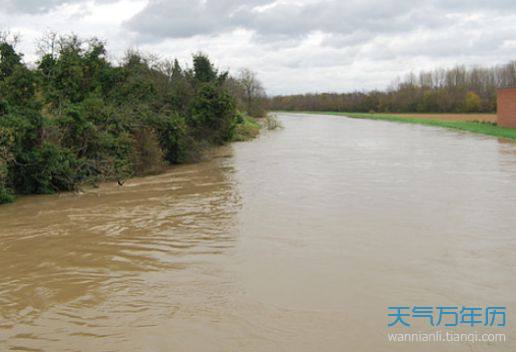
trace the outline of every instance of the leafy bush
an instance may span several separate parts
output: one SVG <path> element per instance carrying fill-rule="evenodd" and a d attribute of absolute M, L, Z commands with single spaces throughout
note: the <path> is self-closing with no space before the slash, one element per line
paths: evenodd
<path fill-rule="evenodd" d="M 229 94 L 222 90 L 213 83 L 202 83 L 198 91 L 198 94 L 192 105 L 192 113 L 191 124 L 198 138 L 205 138 L 217 144 L 231 140 L 234 130 L 236 122 L 236 116 L 234 104 Z"/>
<path fill-rule="evenodd" d="M 0 161 L 0 204 L 5 203 L 12 202 L 14 199 L 13 195 L 11 190 L 7 188 L 6 181 L 8 173 L 7 165 L 6 165 L 5 161 L 1 160 Z"/>
<path fill-rule="evenodd" d="M 13 202 L 14 198 L 13 193 L 6 189 L 4 185 L 0 185 L 0 204 Z"/>
<path fill-rule="evenodd" d="M 0 41 L 0 202 L 11 201 L 13 194 L 47 193 L 76 190 L 82 184 L 114 179 L 122 184 L 123 180 L 134 175 L 142 175 L 161 171 L 166 163 L 181 163 L 197 158 L 205 146 L 224 143 L 232 139 L 236 124 L 235 98 L 227 90 L 228 73 L 217 71 L 207 56 L 200 54 L 193 56 L 193 69 L 183 69 L 177 61 L 159 61 L 136 52 L 129 52 L 120 65 L 115 66 L 106 59 L 107 54 L 103 43 L 96 39 L 84 41 L 75 36 L 53 37 L 47 51 L 42 53 L 36 69 L 29 69 L 22 61 L 22 56 L 8 43 Z"/>
<path fill-rule="evenodd" d="M 162 149 L 164 153 L 165 160 L 172 164 L 182 163 L 189 160 L 193 157 L 191 149 L 193 142 L 187 134 L 188 132 L 188 127 L 184 118 L 178 114 L 172 113 L 169 115 L 160 116 L 156 119 L 155 123 L 158 138 Z"/>
<path fill-rule="evenodd" d="M 146 127 L 135 131 L 134 136 L 134 149 L 135 151 L 131 157 L 134 170 L 137 175 L 147 175 L 159 173 L 164 169 L 164 162 L 163 153 L 158 139 L 154 131 L 150 128 Z"/>

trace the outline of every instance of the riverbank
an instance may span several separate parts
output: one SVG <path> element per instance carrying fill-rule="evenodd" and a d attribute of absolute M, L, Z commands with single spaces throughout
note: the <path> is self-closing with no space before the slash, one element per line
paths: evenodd
<path fill-rule="evenodd" d="M 516 129 L 501 127 L 492 122 L 486 121 L 476 121 L 466 120 L 467 115 L 460 115 L 465 117 L 460 119 L 457 114 L 455 119 L 450 118 L 451 115 L 441 115 L 437 114 L 433 115 L 427 114 L 417 118 L 417 114 L 412 115 L 408 114 L 387 114 L 365 113 L 328 112 L 306 112 L 312 114 L 321 114 L 341 116 L 364 119 L 388 121 L 405 123 L 418 124 L 460 130 L 502 138 L 516 140 Z M 441 118 L 439 116 L 447 116 L 447 119 Z"/>
<path fill-rule="evenodd" d="M 229 149 L 232 143 L 239 142 L 249 141 L 259 137 L 262 130 L 272 130 L 281 126 L 274 116 L 269 116 L 258 118 L 251 117 L 247 115 L 244 115 L 237 123 L 231 140 L 225 144 L 208 146 L 203 149 L 195 160 L 179 164 L 167 165 L 163 164 L 161 168 L 155 172 L 141 175 L 136 175 L 128 178 L 118 185 L 133 185 L 141 182 L 148 177 L 162 177 L 171 173 L 175 170 L 191 167 L 196 164 L 209 162 L 218 158 L 224 158 L 231 154 Z M 16 194 L 7 199 L 3 203 L 0 198 L 0 206 L 12 203 L 16 200 L 23 199 L 32 199 L 34 202 L 34 197 L 49 196 L 56 194 L 65 195 L 73 195 L 89 193 L 93 193 L 99 195 L 103 193 L 112 193 L 117 188 L 117 181 L 113 180 L 106 180 L 94 184 L 86 183 L 78 185 L 76 190 L 42 194 Z"/>
<path fill-rule="evenodd" d="M 269 130 L 274 130 L 282 127 L 281 123 L 275 115 L 271 114 L 267 114 L 265 117 L 255 118 L 248 116 L 243 116 L 235 128 L 235 132 L 232 139 L 232 142 L 236 142 L 247 141 L 251 140 L 259 136 L 262 129 Z"/>

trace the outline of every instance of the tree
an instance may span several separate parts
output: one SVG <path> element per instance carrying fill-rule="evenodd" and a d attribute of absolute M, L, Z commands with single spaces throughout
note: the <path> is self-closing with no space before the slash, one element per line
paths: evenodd
<path fill-rule="evenodd" d="M 448 112 L 452 113 L 469 112 L 496 112 L 496 88 L 516 86 L 516 62 L 509 62 L 508 64 L 491 67 L 477 67 L 468 69 L 464 66 L 458 66 L 446 69 L 442 68 L 431 71 L 425 71 L 416 75 L 412 73 L 403 78 L 396 78 L 386 91 L 356 92 L 339 94 L 335 93 L 309 94 L 289 96 L 280 96 L 269 99 L 269 103 L 272 109 L 279 110 L 356 111 L 370 111 L 367 109 L 373 107 L 376 112 Z"/>
<path fill-rule="evenodd" d="M 0 81 L 2 81 L 12 74 L 17 66 L 21 65 L 21 55 L 16 52 L 13 45 L 5 41 L 0 41 Z"/>
<path fill-rule="evenodd" d="M 257 78 L 256 74 L 249 69 L 245 68 L 240 71 L 238 81 L 243 89 L 243 99 L 245 103 L 245 107 L 248 114 L 252 116 L 260 117 L 264 116 L 265 112 L 265 91 L 261 83 Z"/>
<path fill-rule="evenodd" d="M 36 83 L 35 75 L 23 65 L 17 65 L 12 71 L 10 75 L 6 77 L 3 81 L 0 81 L 0 89 L 2 96 L 11 107 L 27 107 L 35 102 L 34 99 Z"/>
<path fill-rule="evenodd" d="M 203 85 L 199 90 L 197 98 L 193 101 L 192 108 L 192 119 L 199 137 L 207 138 L 215 143 L 220 144 L 231 139 L 236 120 L 236 116 L 234 108 L 234 102 L 228 93 L 221 90 L 212 83 Z"/>
<path fill-rule="evenodd" d="M 464 104 L 464 111 L 469 113 L 474 112 L 480 112 L 481 102 L 482 104 L 481 99 L 476 93 L 472 92 L 468 92 L 465 99 Z"/>
<path fill-rule="evenodd" d="M 199 53 L 193 56 L 193 68 L 194 78 L 197 82 L 204 83 L 211 82 L 217 79 L 218 73 L 209 59 L 204 53 Z"/>

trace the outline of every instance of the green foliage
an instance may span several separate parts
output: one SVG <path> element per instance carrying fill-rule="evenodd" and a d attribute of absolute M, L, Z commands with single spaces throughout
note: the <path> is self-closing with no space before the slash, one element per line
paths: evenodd
<path fill-rule="evenodd" d="M 16 107 L 28 107 L 36 102 L 32 99 L 34 98 L 36 82 L 34 75 L 24 66 L 18 65 L 13 69 L 11 74 L 2 81 L 0 81 L 0 90 L 2 98 L 11 106 Z"/>
<path fill-rule="evenodd" d="M 8 168 L 8 162 L 12 160 L 10 152 L 8 148 L 11 143 L 13 139 L 12 132 L 0 127 L 0 204 L 10 202 L 14 199 L 12 192 L 7 186 Z"/>
<path fill-rule="evenodd" d="M 33 193 L 40 194 L 46 194 L 53 193 L 57 191 L 69 191 L 74 190 L 77 182 L 76 178 L 76 170 L 78 162 L 74 154 L 69 150 L 50 143 L 45 142 L 41 146 L 19 156 L 16 164 L 11 167 L 11 174 L 17 176 L 10 181 L 17 193 L 24 194 L 29 194 Z"/>
<path fill-rule="evenodd" d="M 4 185 L 0 185 L 0 204 L 7 203 L 14 201 L 14 196 L 11 191 L 6 188 L 5 187 Z"/>
<path fill-rule="evenodd" d="M 0 42 L 0 81 L 4 80 L 8 77 L 14 72 L 15 68 L 21 64 L 21 55 L 15 52 L 14 47 L 10 44 L 6 42 Z"/>
<path fill-rule="evenodd" d="M 205 138 L 215 143 L 219 144 L 232 139 L 236 122 L 235 115 L 235 108 L 233 100 L 226 92 L 222 90 L 213 83 L 203 83 L 198 90 L 197 96 L 192 105 L 191 125 L 198 137 Z"/>
<path fill-rule="evenodd" d="M 245 141 L 253 139 L 257 137 L 260 133 L 261 125 L 253 118 L 239 113 L 236 120 L 235 132 L 233 136 L 233 141 Z"/>
<path fill-rule="evenodd" d="M 206 55 L 201 53 L 194 55 L 193 59 L 194 69 L 194 76 L 195 80 L 202 83 L 206 83 L 215 81 L 218 77 L 218 73 L 209 59 Z"/>
<path fill-rule="evenodd" d="M 184 118 L 176 113 L 173 113 L 159 116 L 154 123 L 159 141 L 161 147 L 164 153 L 165 160 L 172 164 L 182 163 L 190 160 L 194 158 L 195 141 L 192 140 L 188 135 L 188 127 Z"/>
<path fill-rule="evenodd" d="M 8 188 L 7 184 L 8 172 L 8 163 L 12 161 L 12 155 L 10 149 L 11 146 L 14 142 L 14 134 L 12 128 L 4 127 L 0 125 L 0 204 L 9 202 L 13 200 L 12 191 Z M 2 116 L 3 114 L 0 108 L 0 121 L 4 120 Z"/>
<path fill-rule="evenodd" d="M 9 43 L 0 42 L 0 203 L 11 201 L 14 194 L 51 193 L 76 190 L 82 184 L 116 179 L 121 185 L 127 177 L 160 172 L 166 163 L 180 163 L 195 159 L 203 151 L 201 147 L 230 141 L 234 133 L 236 112 L 234 98 L 228 92 L 226 85 L 228 74 L 218 72 L 206 55 L 200 54 L 193 56 L 193 69 L 183 69 L 177 61 L 159 61 L 136 52 L 129 52 L 120 65 L 116 66 L 108 61 L 104 44 L 96 39 L 84 41 L 75 36 L 53 37 L 48 52 L 42 53 L 36 69 L 31 70 L 22 63 L 21 57 Z"/>

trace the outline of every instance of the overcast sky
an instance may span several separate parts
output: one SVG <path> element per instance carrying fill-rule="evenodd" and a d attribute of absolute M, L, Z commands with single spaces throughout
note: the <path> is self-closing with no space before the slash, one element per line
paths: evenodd
<path fill-rule="evenodd" d="M 307 92 L 367 90 L 386 87 L 396 77 L 414 71 L 458 64 L 475 65 L 494 65 L 516 60 L 516 0 L 282 0 L 251 0 L 247 1 L 227 0 L 77 0 L 73 1 L 53 0 L 0 0 L 0 29 L 8 29 L 21 35 L 22 41 L 18 48 L 26 54 L 26 61 L 34 61 L 36 57 L 34 51 L 36 41 L 44 32 L 75 33 L 81 36 L 96 36 L 106 40 L 113 58 L 121 57 L 127 48 L 136 48 L 157 54 L 162 57 L 174 57 L 185 63 L 190 61 L 191 54 L 198 51 L 206 52 L 222 68 L 235 72 L 246 66 L 257 72 L 270 95 Z"/>

